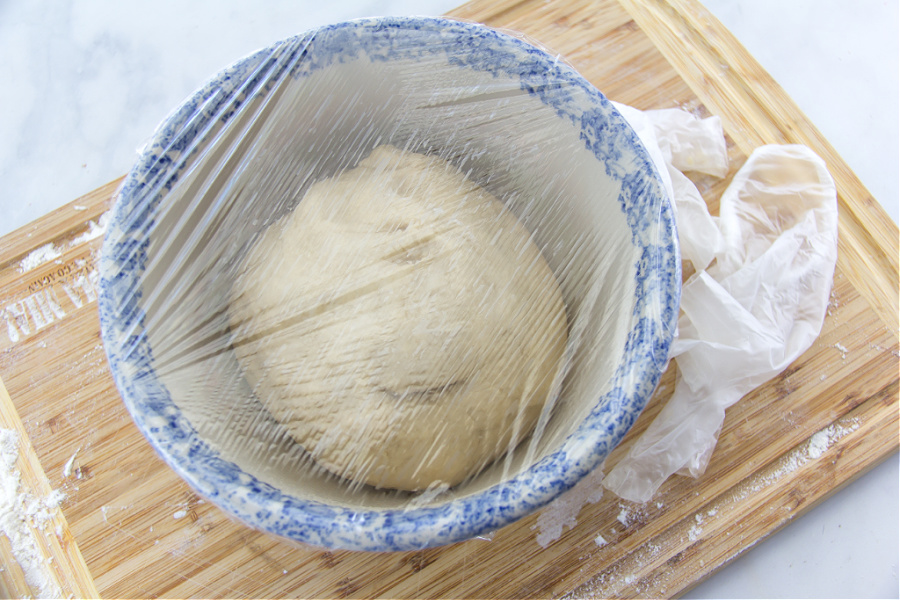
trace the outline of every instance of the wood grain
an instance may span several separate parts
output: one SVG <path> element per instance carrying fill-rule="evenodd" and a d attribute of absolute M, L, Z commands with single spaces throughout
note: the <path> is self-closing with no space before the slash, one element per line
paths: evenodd
<path fill-rule="evenodd" d="M 694 0 L 620 0 L 625 8 L 706 107 L 723 119 L 724 127 L 746 155 L 759 145 L 795 143 L 809 146 L 825 161 L 837 185 L 841 234 L 839 264 L 887 325 L 895 332 L 900 328 L 900 317 L 897 310 L 900 251 L 896 225 L 824 137 L 809 121 L 795 103 L 713 15 Z"/>
<path fill-rule="evenodd" d="M 545 548 L 537 543 L 538 514 L 495 532 L 492 537 L 419 552 L 385 553 L 330 552 L 295 545 L 245 527 L 196 494 L 159 459 L 131 422 L 112 381 L 100 340 L 94 287 L 99 238 L 89 239 L 119 182 L 113 182 L 0 240 L 0 371 L 11 397 L 0 399 L 17 412 L 17 420 L 32 448 L 34 477 L 67 494 L 60 511 L 71 534 L 67 561 L 79 550 L 97 593 L 121 597 L 560 597 L 672 596 L 680 593 L 898 449 L 897 227 L 887 219 L 846 165 L 776 84 L 699 4 L 691 1 L 571 0 L 547 3 L 540 0 L 473 1 L 454 11 L 451 16 L 508 29 L 562 57 L 611 98 L 641 108 L 679 107 L 724 118 L 732 171 L 724 180 L 696 180 L 713 213 L 730 178 L 757 145 L 775 142 L 804 142 L 825 158 L 839 186 L 841 244 L 833 294 L 821 336 L 790 368 L 731 407 L 706 474 L 697 480 L 675 477 L 665 484 L 653 502 L 637 506 L 606 494 L 599 502 L 582 507 L 577 524 Z M 658 412 L 675 384 L 670 368 L 632 433 L 608 461 L 611 466 Z M 27 271 L 21 267 L 31 251 L 51 243 L 60 255 Z M 72 474 L 64 477 L 63 467 L 74 454 Z"/>
<path fill-rule="evenodd" d="M 7 536 L 0 534 L 0 598 L 17 598 L 36 597 L 38 591 L 32 589 L 27 580 L 23 570 Z"/>
<path fill-rule="evenodd" d="M 39 554 L 46 559 L 42 569 L 48 584 L 65 596 L 88 598 L 99 597 L 93 581 L 61 508 L 50 506 L 47 518 L 36 519 L 28 515 L 21 515 Z M 53 491 L 16 409 L 0 378 L 0 428 L 14 431 L 18 440 L 17 458 L 14 469 L 20 474 L 18 493 L 34 499 L 45 499 L 50 497 Z M 30 585 L 17 561 L 8 559 L 14 557 L 16 551 L 6 536 L 0 535 L 4 542 L 0 546 L 0 556 L 7 568 L 0 570 L 0 589 L 14 593 L 15 597 L 38 596 L 43 590 Z"/>

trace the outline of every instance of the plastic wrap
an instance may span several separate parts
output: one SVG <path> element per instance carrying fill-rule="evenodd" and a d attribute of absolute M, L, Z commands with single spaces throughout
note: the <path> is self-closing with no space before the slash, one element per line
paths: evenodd
<path fill-rule="evenodd" d="M 330 26 L 275 45 L 228 68 L 179 108 L 160 129 L 120 192 L 104 245 L 100 305 L 104 342 L 118 386 L 137 424 L 167 461 L 203 494 L 253 525 L 306 542 L 336 547 L 391 550 L 446 543 L 498 527 L 550 501 L 598 465 L 634 422 L 662 374 L 674 330 L 681 276 L 673 213 L 646 152 L 613 106 L 566 65 L 523 42 L 483 27 L 434 19 L 383 19 Z"/>
<path fill-rule="evenodd" d="M 648 501 L 670 474 L 679 473 L 696 477 L 703 473 L 716 444 L 727 407 L 780 372 L 809 348 L 820 332 L 827 308 L 837 256 L 837 205 L 835 185 L 823 161 L 804 145 L 762 146 L 753 152 L 721 197 L 718 224 L 721 235 L 715 237 L 715 261 L 708 269 L 699 271 L 684 284 L 678 336 L 671 353 L 677 363 L 679 378 L 673 395 L 649 427 L 605 478 L 604 485 L 623 498 L 640 502 Z"/>
<path fill-rule="evenodd" d="M 718 225 L 710 214 L 705 201 L 696 186 L 683 172 L 692 171 L 722 178 L 728 173 L 728 159 L 724 134 L 719 117 L 713 116 L 702 119 L 680 109 L 666 109 L 642 111 L 616 102 L 617 108 L 635 129 L 656 164 L 669 197 L 674 202 L 682 258 L 691 262 L 695 270 L 701 270 L 710 265 L 723 243 Z"/>
<path fill-rule="evenodd" d="M 319 466 L 354 483 L 410 491 L 454 486 L 471 477 L 532 432 L 543 409 L 549 410 L 563 380 L 567 322 L 560 286 L 528 231 L 499 201 L 445 160 L 380 144 L 353 169 L 313 184 L 292 212 L 267 228 L 238 262 L 228 308 L 231 342 L 245 378 L 268 410 Z"/>

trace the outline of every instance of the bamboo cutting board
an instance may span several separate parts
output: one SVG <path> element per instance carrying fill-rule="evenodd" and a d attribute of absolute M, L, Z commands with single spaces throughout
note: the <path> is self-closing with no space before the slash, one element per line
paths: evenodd
<path fill-rule="evenodd" d="M 133 425 L 112 382 L 99 337 L 95 282 L 101 220 L 118 183 L 114 181 L 0 240 L 0 378 L 0 427 L 18 431 L 22 487 L 39 498 L 59 489 L 67 496 L 45 521 L 29 522 L 52 577 L 63 595 L 135 597 L 433 597 L 670 596 L 682 592 L 768 534 L 898 449 L 898 230 L 838 156 L 790 100 L 714 18 L 693 0 L 572 0 L 549 3 L 540 0 L 474 1 L 454 11 L 453 16 L 517 31 L 564 58 L 610 98 L 642 109 L 676 107 L 721 116 L 728 136 L 732 175 L 755 147 L 765 143 L 804 143 L 825 159 L 838 185 L 840 218 L 839 259 L 830 306 L 820 338 L 792 366 L 730 409 L 707 473 L 698 480 L 673 477 L 650 504 L 633 505 L 608 494 L 582 509 L 574 526 L 545 548 L 537 542 L 539 514 L 528 517 L 485 538 L 418 552 L 370 554 L 298 547 L 234 522 L 187 487 L 155 454 Z M 671 368 L 631 435 L 609 462 L 650 422 L 672 390 L 674 374 Z M 0 592 L 32 594 L 19 570 L 0 571 Z M 713 212 L 730 178 L 721 181 L 697 180 Z M 0 558 L 9 560 L 9 544 L 0 543 Z"/>

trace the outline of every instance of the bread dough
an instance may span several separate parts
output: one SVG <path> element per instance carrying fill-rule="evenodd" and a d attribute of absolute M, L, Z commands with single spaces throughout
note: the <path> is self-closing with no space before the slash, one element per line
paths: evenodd
<path fill-rule="evenodd" d="M 378 487 L 417 491 L 432 485 L 454 485 L 475 474 L 530 433 L 550 395 L 556 392 L 567 336 L 565 308 L 556 279 L 529 234 L 503 204 L 442 159 L 380 146 L 351 170 L 312 185 L 296 209 L 264 231 L 238 267 L 229 307 L 234 348 L 247 378 L 266 407 L 321 466 L 348 479 Z"/>

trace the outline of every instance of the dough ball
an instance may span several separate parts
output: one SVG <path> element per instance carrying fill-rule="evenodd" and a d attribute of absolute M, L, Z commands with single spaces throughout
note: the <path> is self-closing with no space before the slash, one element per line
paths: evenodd
<path fill-rule="evenodd" d="M 440 159 L 380 146 L 351 170 L 312 185 L 296 209 L 263 232 L 240 264 L 230 300 L 230 319 L 235 350 L 247 378 L 266 407 L 321 466 L 345 478 L 374 486 L 415 491 L 434 485 L 454 485 L 475 474 L 530 433 L 546 402 L 557 390 L 567 336 L 566 314 L 558 283 L 529 234 L 501 202 L 470 181 L 452 165 Z"/>

